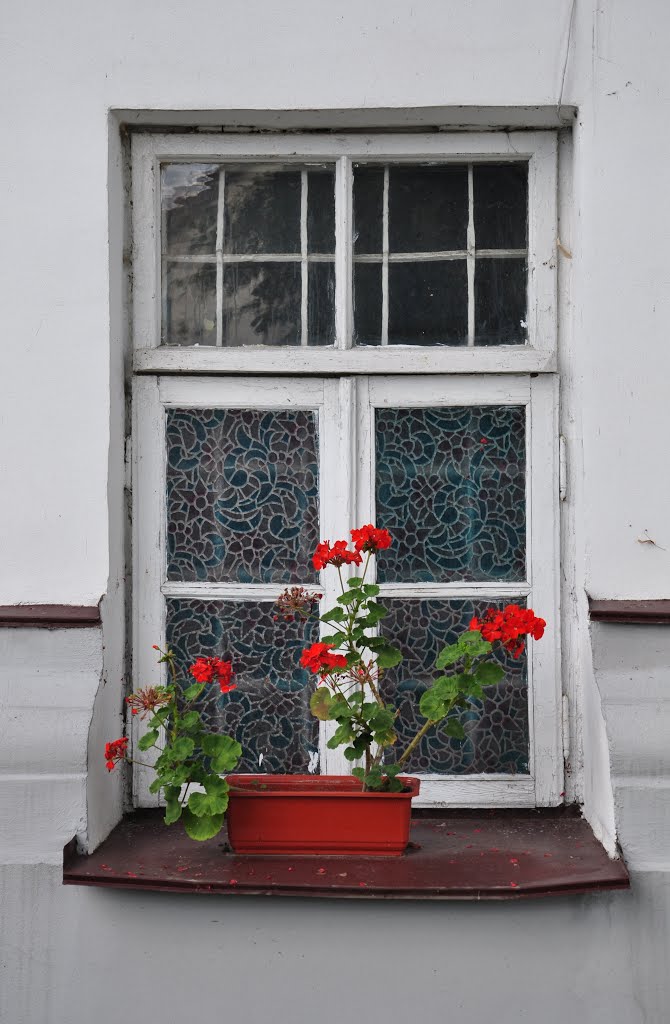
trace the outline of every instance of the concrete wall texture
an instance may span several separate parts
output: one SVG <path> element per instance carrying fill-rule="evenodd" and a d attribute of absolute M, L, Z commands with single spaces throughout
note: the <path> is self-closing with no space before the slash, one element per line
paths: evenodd
<path fill-rule="evenodd" d="M 670 476 L 667 472 L 670 286 L 667 257 L 670 73 L 667 57 L 670 10 L 662 0 L 543 0 L 428 0 L 415 5 L 397 0 L 257 2 L 236 7 L 207 0 L 71 1 L 58 5 L 28 0 L 3 18 L 0 105 L 4 137 L 0 176 L 4 295 L 0 309 L 5 361 L 0 383 L 0 603 L 104 603 L 104 631 L 0 630 L 0 1023 L 12 1024 L 114 1024 L 121 1019 L 169 1024 L 200 1017 L 333 1023 L 348 1015 L 393 1024 L 422 1015 L 471 1024 L 574 1020 L 580 1024 L 664 1024 L 670 1017 L 670 743 L 670 631 L 662 627 L 587 625 L 586 594 L 604 598 L 667 598 L 670 575 Z M 112 893 L 60 887 L 61 847 L 75 834 L 94 847 L 120 814 L 122 794 L 102 773 L 99 741 L 119 728 L 123 679 L 123 509 L 122 198 L 118 122 L 223 123 L 226 110 L 249 110 L 250 123 L 275 111 L 342 111 L 339 123 L 431 123 L 427 108 L 442 108 L 440 124 L 556 124 L 558 107 L 573 130 L 564 132 L 561 237 L 573 254 L 563 273 L 560 335 L 563 413 L 570 472 L 563 552 L 565 660 L 577 738 L 571 790 L 605 839 L 617 836 L 633 874 L 633 892 L 499 905 L 358 904 Z"/>

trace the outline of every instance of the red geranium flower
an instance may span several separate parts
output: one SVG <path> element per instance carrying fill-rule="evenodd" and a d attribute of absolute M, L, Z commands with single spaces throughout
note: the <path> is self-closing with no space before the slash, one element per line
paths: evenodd
<path fill-rule="evenodd" d="M 358 529 L 351 530 L 351 535 L 355 547 L 358 552 L 362 551 L 374 553 L 389 548 L 392 542 L 392 538 L 389 532 L 385 529 L 379 529 L 371 524 L 367 524 Z"/>
<path fill-rule="evenodd" d="M 489 607 L 481 620 L 476 617 L 472 618 L 469 628 L 480 632 L 484 640 L 491 642 L 500 641 L 505 649 L 509 651 L 515 658 L 519 658 L 525 647 L 523 636 L 530 635 L 537 640 L 542 638 L 546 624 L 545 620 L 536 616 L 533 610 L 522 608 L 515 604 L 510 604 L 501 611 Z"/>
<path fill-rule="evenodd" d="M 316 674 L 325 674 L 332 668 L 347 668 L 347 658 L 343 655 L 332 653 L 333 644 L 317 642 L 307 649 L 303 650 L 300 660 L 300 664 L 304 667 L 309 669 Z"/>
<path fill-rule="evenodd" d="M 199 657 L 189 670 L 198 683 L 208 683 L 218 682 L 222 693 L 226 693 L 236 688 L 236 684 L 232 684 L 231 680 L 233 672 L 231 663 L 216 657 Z"/>
<path fill-rule="evenodd" d="M 116 764 L 125 758 L 127 751 L 128 739 L 124 737 L 107 743 L 105 747 L 104 757 L 108 771 L 112 771 Z"/>
<path fill-rule="evenodd" d="M 343 540 L 338 540 L 331 546 L 328 540 L 319 543 L 313 556 L 312 561 L 315 569 L 320 570 L 324 568 L 328 564 L 338 567 L 344 564 L 353 564 L 360 565 L 362 561 L 361 555 L 356 551 L 349 550 L 347 546 L 347 541 Z"/>

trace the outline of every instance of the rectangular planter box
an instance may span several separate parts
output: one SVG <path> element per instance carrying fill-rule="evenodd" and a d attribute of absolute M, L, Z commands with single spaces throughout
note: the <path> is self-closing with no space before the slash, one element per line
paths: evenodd
<path fill-rule="evenodd" d="M 231 788 L 226 817 L 230 844 L 236 853 L 247 854 L 400 856 L 406 848 L 409 836 L 412 797 L 419 793 L 419 779 L 399 777 L 406 789 L 398 793 L 361 792 L 361 782 L 350 776 L 273 775 L 229 775 L 227 779 Z"/>

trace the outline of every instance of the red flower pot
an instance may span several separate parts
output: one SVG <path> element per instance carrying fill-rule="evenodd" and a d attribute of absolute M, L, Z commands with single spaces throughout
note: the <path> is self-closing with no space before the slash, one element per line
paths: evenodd
<path fill-rule="evenodd" d="M 399 777 L 405 787 L 404 791 L 396 793 L 362 792 L 360 780 L 349 776 L 271 775 L 229 775 L 227 779 L 231 787 L 226 817 L 230 844 L 235 852 L 242 854 L 401 856 L 408 843 L 412 797 L 419 793 L 420 781 L 414 778 Z"/>

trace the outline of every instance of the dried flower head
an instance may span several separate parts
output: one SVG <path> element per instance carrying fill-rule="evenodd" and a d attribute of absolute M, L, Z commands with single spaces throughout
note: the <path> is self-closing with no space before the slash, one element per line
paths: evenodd
<path fill-rule="evenodd" d="M 322 594 L 309 593 L 304 587 L 294 586 L 285 590 L 279 597 L 276 602 L 277 613 L 275 621 L 281 618 L 288 622 L 298 619 L 307 619 L 322 598 Z"/>
<path fill-rule="evenodd" d="M 147 714 L 154 713 L 160 708 L 166 706 L 170 700 L 170 695 L 165 687 L 159 686 L 157 687 L 145 687 L 135 692 L 126 698 L 126 702 L 129 706 L 134 716 L 139 714 L 141 719 L 145 718 Z"/>

